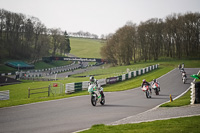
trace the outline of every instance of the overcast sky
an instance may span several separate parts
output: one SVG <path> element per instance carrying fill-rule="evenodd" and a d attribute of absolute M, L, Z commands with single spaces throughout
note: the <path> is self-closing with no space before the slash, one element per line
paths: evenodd
<path fill-rule="evenodd" d="M 164 18 L 168 15 L 173 13 L 200 12 L 200 0 L 0 0 L 0 8 L 13 12 L 17 13 L 21 13 L 39 18 L 44 25 L 48 28 L 60 28 L 64 31 L 65 30 L 68 32 L 77 32 L 81 30 L 85 32 L 88 31 L 88 32 L 96 34 L 100 36 L 102 34 L 106 35 L 110 33 L 114 33 L 117 29 L 125 25 L 127 21 L 131 21 L 134 23 L 138 24 L 142 21 L 145 21 L 151 18 Z"/>

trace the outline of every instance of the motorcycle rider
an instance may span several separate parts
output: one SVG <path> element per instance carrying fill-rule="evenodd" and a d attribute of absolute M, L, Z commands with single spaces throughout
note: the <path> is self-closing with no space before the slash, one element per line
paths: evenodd
<path fill-rule="evenodd" d="M 142 89 L 144 85 L 150 86 L 149 87 L 150 93 L 152 93 L 150 85 L 144 78 L 143 81 L 141 88 L 142 86 Z"/>
<path fill-rule="evenodd" d="M 181 64 L 178 65 L 179 71 L 181 68 Z"/>
<path fill-rule="evenodd" d="M 159 92 L 160 90 L 160 84 L 157 79 L 153 79 L 153 81 L 151 85 L 152 87 L 154 83 L 157 83 L 159 85 L 158 90 Z"/>
<path fill-rule="evenodd" d="M 183 77 L 187 78 L 186 72 L 183 70 L 182 73 L 182 79 L 183 81 Z"/>
<path fill-rule="evenodd" d="M 95 77 L 91 76 L 90 79 L 89 85 L 90 83 L 90 85 L 93 84 L 97 85 L 97 80 L 93 78 Z"/>
<path fill-rule="evenodd" d="M 103 98 L 104 96 L 103 91 L 100 91 L 100 87 L 101 89 L 100 85 L 97 84 L 97 80 L 93 77 L 95 76 L 91 76 L 90 79 L 89 85 L 94 84 L 95 85 L 97 90 L 99 91 L 102 96 Z"/>
<path fill-rule="evenodd" d="M 185 66 L 183 62 L 182 65 L 183 70 Z"/>

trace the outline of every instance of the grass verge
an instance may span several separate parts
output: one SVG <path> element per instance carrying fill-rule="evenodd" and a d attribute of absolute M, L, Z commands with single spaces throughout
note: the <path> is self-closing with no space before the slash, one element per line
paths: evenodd
<path fill-rule="evenodd" d="M 192 116 L 194 117 L 189 117 L 179 118 L 167 120 L 159 120 L 151 122 L 146 122 L 135 124 L 127 124 L 121 125 L 109 126 L 101 124 L 92 126 L 89 130 L 83 131 L 80 133 L 96 133 L 100 132 L 111 133 L 161 133 L 168 132 L 173 133 L 177 132 L 186 133 L 199 133 L 200 129 L 199 123 L 200 121 L 200 116 Z"/>
<path fill-rule="evenodd" d="M 173 101 L 174 102 L 169 102 L 161 105 L 160 107 L 178 107 L 188 105 L 190 104 L 190 95 L 191 91 L 189 89 L 188 92 L 179 98 Z"/>

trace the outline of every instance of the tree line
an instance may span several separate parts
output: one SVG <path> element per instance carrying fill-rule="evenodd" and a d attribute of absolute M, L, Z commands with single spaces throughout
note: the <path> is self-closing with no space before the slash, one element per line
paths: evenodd
<path fill-rule="evenodd" d="M 142 60 L 146 61 L 149 60 L 157 60 L 161 57 L 167 57 L 180 59 L 191 58 L 200 59 L 200 13 L 193 13 L 189 12 L 184 14 L 172 14 L 163 19 L 157 18 L 153 18 L 139 24 L 138 26 L 130 21 L 128 22 L 122 27 L 117 30 L 116 33 L 112 34 L 107 37 L 107 43 L 101 49 L 101 54 L 103 58 L 108 60 L 115 65 L 128 65 L 132 61 L 136 62 Z"/>
<path fill-rule="evenodd" d="M 70 37 L 78 37 L 87 38 L 98 39 L 98 35 L 90 33 L 90 32 L 79 31 L 77 32 L 70 32 L 68 33 Z"/>
<path fill-rule="evenodd" d="M 33 61 L 37 61 L 42 58 L 40 57 L 46 56 L 50 56 L 48 55 L 54 56 L 58 53 L 61 55 L 69 53 L 71 49 L 70 44 L 69 36 L 66 31 L 64 32 L 59 28 L 54 28 L 48 29 L 38 18 L 31 16 L 27 16 L 23 14 L 19 13 L 15 13 L 2 9 L 0 9 L 0 61 L 4 58 L 15 59 L 24 59 Z"/>

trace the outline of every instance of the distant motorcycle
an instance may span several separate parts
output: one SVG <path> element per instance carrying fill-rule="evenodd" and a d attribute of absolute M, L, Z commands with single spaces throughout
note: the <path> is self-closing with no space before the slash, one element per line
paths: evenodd
<path fill-rule="evenodd" d="M 184 68 L 181 68 L 180 71 L 182 74 L 184 72 Z"/>
<path fill-rule="evenodd" d="M 105 103 L 105 97 L 103 92 L 103 88 L 101 87 L 98 89 L 96 85 L 92 84 L 90 86 L 89 84 L 88 91 L 90 93 L 91 97 L 91 104 L 94 106 L 96 106 L 97 102 L 100 102 L 101 105 L 104 105 Z"/>
<path fill-rule="evenodd" d="M 187 77 L 183 77 L 183 83 L 185 84 L 187 79 L 185 78 Z"/>
<path fill-rule="evenodd" d="M 152 88 L 153 89 L 154 89 L 155 94 L 158 95 L 159 95 L 159 89 L 160 91 L 159 87 L 160 88 L 158 83 L 153 83 Z"/>
<path fill-rule="evenodd" d="M 182 80 L 184 84 L 186 83 L 187 77 L 185 72 L 183 72 L 182 75 Z"/>
<path fill-rule="evenodd" d="M 151 98 L 150 93 L 149 86 L 148 85 L 144 85 L 142 88 L 142 90 L 144 93 L 146 97 L 147 98 Z"/>

